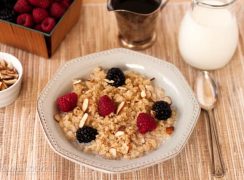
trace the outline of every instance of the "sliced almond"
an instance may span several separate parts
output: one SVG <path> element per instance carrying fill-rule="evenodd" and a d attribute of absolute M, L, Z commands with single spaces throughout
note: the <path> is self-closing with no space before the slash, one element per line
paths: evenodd
<path fill-rule="evenodd" d="M 125 90 L 127 90 L 127 88 L 119 86 L 118 89 Z"/>
<path fill-rule="evenodd" d="M 0 65 L 4 67 L 8 66 L 7 65 L 6 61 L 2 59 L 0 61 Z"/>
<path fill-rule="evenodd" d="M 115 134 L 116 138 L 117 137 L 121 136 L 125 134 L 124 131 L 117 131 Z"/>
<path fill-rule="evenodd" d="M 114 83 L 114 81 L 112 80 L 104 79 L 105 82 L 110 83 Z"/>
<path fill-rule="evenodd" d="M 2 74 L 1 77 L 1 79 L 5 80 L 12 79 L 14 78 L 10 75 L 6 75 Z"/>
<path fill-rule="evenodd" d="M 109 151 L 112 155 L 114 157 L 116 157 L 117 153 L 115 148 L 110 148 Z"/>
<path fill-rule="evenodd" d="M 116 111 L 116 115 L 117 113 L 118 115 L 123 108 L 125 104 L 124 100 L 123 102 L 121 102 L 118 106 L 118 107 Z"/>
<path fill-rule="evenodd" d="M 19 77 L 19 75 L 17 74 L 12 74 L 11 76 L 14 78 L 18 79 Z"/>
<path fill-rule="evenodd" d="M 8 77 L 11 79 L 18 79 L 19 75 L 17 74 L 8 74 Z M 1 79 L 3 79 L 2 76 L 4 75 L 1 75 Z"/>
<path fill-rule="evenodd" d="M 146 93 L 143 89 L 143 91 L 141 91 L 141 96 L 142 98 L 146 97 Z"/>
<path fill-rule="evenodd" d="M 57 113 L 54 117 L 54 118 L 58 123 L 61 119 L 61 116 L 58 114 Z"/>
<path fill-rule="evenodd" d="M 3 80 L 3 82 L 7 85 L 12 85 L 18 80 L 16 79 L 11 79 L 9 80 Z"/>
<path fill-rule="evenodd" d="M 16 74 L 17 72 L 13 69 L 3 69 L 5 70 L 1 70 L 1 73 L 5 75 L 7 75 Z"/>
<path fill-rule="evenodd" d="M 84 125 L 88 117 L 88 115 L 89 114 L 85 113 L 79 123 L 79 127 L 82 128 Z"/>
<path fill-rule="evenodd" d="M 2 83 L 1 91 L 2 90 L 7 89 L 9 87 L 4 83 Z"/>
<path fill-rule="evenodd" d="M 6 63 L 8 62 L 4 60 L 0 60 L 0 81 L 1 83 L 0 90 L 2 90 L 6 89 L 12 85 L 17 81 L 19 77 L 18 72 L 14 68 L 11 63 Z"/>
<path fill-rule="evenodd" d="M 170 135 L 174 132 L 174 127 L 172 126 L 170 127 L 166 127 L 166 133 Z"/>
<path fill-rule="evenodd" d="M 163 101 L 164 101 L 171 105 L 172 103 L 172 101 L 170 97 L 169 96 L 165 96 L 164 98 L 163 96 Z"/>
<path fill-rule="evenodd" d="M 73 80 L 73 85 L 81 83 L 81 80 Z"/>
<path fill-rule="evenodd" d="M 82 106 L 82 110 L 85 112 L 87 110 L 89 102 L 90 101 L 86 98 L 87 99 L 84 99 Z"/>

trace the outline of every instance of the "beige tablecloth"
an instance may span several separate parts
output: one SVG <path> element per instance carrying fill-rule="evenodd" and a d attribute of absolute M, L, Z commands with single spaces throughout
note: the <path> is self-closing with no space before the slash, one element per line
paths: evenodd
<path fill-rule="evenodd" d="M 103 179 L 131 179 L 135 180 L 139 179 L 152 180 L 162 179 L 183 180 L 211 179 L 210 158 L 207 131 L 206 115 L 202 113 L 196 126 L 186 146 L 178 156 L 163 163 L 141 170 L 129 173 L 109 175 L 83 167 L 67 160 L 56 154 L 53 151 L 49 146 L 42 131 L 36 109 L 36 101 L 39 94 L 48 81 L 53 75 L 59 66 L 63 64 L 70 59 L 91 53 L 116 47 L 120 47 L 117 38 L 117 28 L 114 14 L 106 11 L 105 4 L 88 4 L 83 4 L 81 16 L 79 22 L 67 36 L 57 51 L 50 60 L 42 58 L 26 52 L 6 45 L 0 44 L 0 51 L 8 52 L 18 57 L 23 64 L 24 69 L 23 84 L 22 90 L 18 99 L 11 105 L 5 108 L 0 109 L 0 179 L 59 179 L 82 179 L 86 180 Z M 244 56 L 244 14 L 240 6 L 238 13 L 238 17 L 240 24 L 240 42 L 236 53 L 229 65 L 224 68 L 212 73 L 220 85 L 219 100 L 215 113 L 217 121 L 217 127 L 224 159 L 224 163 L 227 170 L 226 175 L 223 179 L 244 179 L 244 124 Z M 197 71 L 187 65 L 180 56 L 177 46 L 177 33 L 180 21 L 185 11 L 189 4 L 175 2 L 168 4 L 166 8 L 161 13 L 157 30 L 158 37 L 157 41 L 153 47 L 142 52 L 166 60 L 176 65 L 184 75 L 192 87 L 195 77 Z M 244 1 L 240 3 L 244 7 Z"/>

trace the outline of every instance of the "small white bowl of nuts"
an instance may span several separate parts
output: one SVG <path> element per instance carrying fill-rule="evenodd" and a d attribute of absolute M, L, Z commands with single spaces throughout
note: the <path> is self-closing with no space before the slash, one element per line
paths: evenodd
<path fill-rule="evenodd" d="M 4 107 L 12 103 L 18 97 L 21 87 L 21 85 L 23 70 L 22 66 L 20 62 L 17 58 L 10 54 L 6 53 L 0 52 L 0 108 Z"/>

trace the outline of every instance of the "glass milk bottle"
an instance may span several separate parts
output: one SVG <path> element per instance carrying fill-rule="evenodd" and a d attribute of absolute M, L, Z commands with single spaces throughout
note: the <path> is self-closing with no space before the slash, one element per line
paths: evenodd
<path fill-rule="evenodd" d="M 199 69 L 208 70 L 212 70 L 224 67 L 231 59 L 236 49 L 238 42 L 238 27 L 235 16 L 233 10 L 233 6 L 236 0 L 193 0 L 192 5 L 192 9 L 186 13 L 182 21 L 179 33 L 179 40 L 178 38 L 179 48 L 180 52 L 184 60 L 189 64 Z"/>

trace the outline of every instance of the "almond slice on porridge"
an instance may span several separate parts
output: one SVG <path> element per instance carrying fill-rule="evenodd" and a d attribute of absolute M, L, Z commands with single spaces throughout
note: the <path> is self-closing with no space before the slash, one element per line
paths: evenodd
<path fill-rule="evenodd" d="M 88 113 L 85 113 L 81 119 L 79 123 L 79 128 L 82 128 L 83 127 L 85 123 L 88 118 Z"/>
<path fill-rule="evenodd" d="M 120 103 L 117 108 L 116 113 L 117 114 L 121 113 L 120 112 L 123 108 L 125 104 L 124 100 L 123 102 Z"/>
<path fill-rule="evenodd" d="M 82 106 L 82 110 L 85 112 L 88 108 L 89 102 L 90 101 L 86 98 L 87 99 L 84 99 Z"/>

